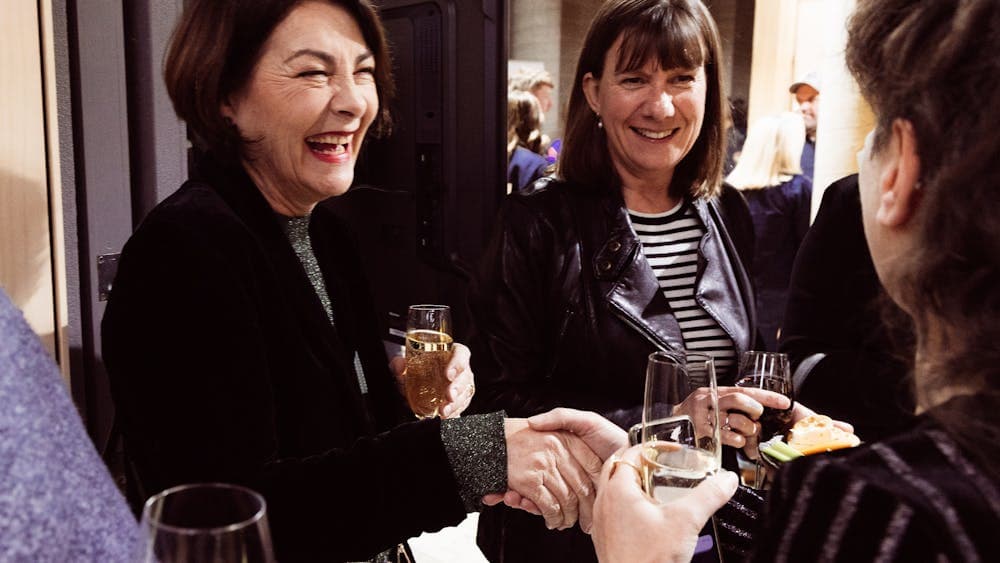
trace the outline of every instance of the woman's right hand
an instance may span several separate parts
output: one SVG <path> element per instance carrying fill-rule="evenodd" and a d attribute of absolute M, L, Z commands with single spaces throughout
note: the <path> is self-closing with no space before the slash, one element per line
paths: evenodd
<path fill-rule="evenodd" d="M 640 561 L 690 561 L 697 543 L 699 533 L 709 518 L 730 499 L 737 489 L 737 479 L 735 474 L 725 471 L 708 478 L 692 490 L 688 495 L 664 504 L 659 504 L 642 491 L 639 470 L 642 445 L 622 451 L 609 459 L 602 469 L 594 511 L 593 539 L 599 560 L 605 563 L 622 563 Z"/>
<path fill-rule="evenodd" d="M 789 408 L 791 400 L 782 394 L 752 387 L 730 387 L 724 386 L 718 388 L 719 396 L 720 435 L 723 444 L 737 448 L 742 448 L 751 457 L 756 458 L 756 445 L 761 429 L 758 420 L 763 413 L 765 407 L 781 410 Z"/>
<path fill-rule="evenodd" d="M 756 439 L 761 427 L 757 421 L 766 407 L 782 410 L 789 407 L 790 400 L 782 394 L 755 388 L 727 387 L 718 387 L 718 402 L 720 437 L 723 444 L 737 448 L 743 448 L 749 445 L 755 447 Z M 693 421 L 707 421 L 711 412 L 710 392 L 708 388 L 700 388 L 691 393 L 675 410 L 675 414 L 684 414 L 690 416 Z M 708 429 L 703 427 L 698 429 L 701 435 L 709 434 Z"/>

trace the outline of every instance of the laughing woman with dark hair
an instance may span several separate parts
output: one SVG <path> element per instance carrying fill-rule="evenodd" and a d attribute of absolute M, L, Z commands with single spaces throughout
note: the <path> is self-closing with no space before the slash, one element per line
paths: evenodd
<path fill-rule="evenodd" d="M 847 63 L 878 119 L 859 156 L 859 178 L 865 235 L 879 277 L 890 297 L 912 318 L 917 338 L 913 366 L 918 416 L 910 429 L 883 440 L 853 449 L 795 460 L 782 469 L 772 490 L 754 558 L 761 561 L 1000 561 L 1000 468 L 1000 199 L 1000 138 L 994 133 L 1000 111 L 1000 4 L 994 0 L 861 0 L 848 26 Z M 652 509 L 639 495 L 636 477 L 620 470 L 604 482 L 595 509 L 595 541 L 605 561 L 636 561 L 637 537 L 656 538 L 641 547 L 645 559 L 682 560 L 688 554 L 676 548 L 690 544 L 689 528 L 696 530 L 707 514 L 684 502 Z M 720 477 L 700 487 L 702 498 L 717 501 L 735 484 Z"/>
<path fill-rule="evenodd" d="M 162 489 L 188 482 L 224 481 L 250 486 L 265 497 L 277 555 L 281 561 L 406 561 L 405 538 L 460 522 L 485 494 L 512 490 L 532 495 L 550 526 L 566 526 L 588 511 L 592 477 L 575 459 L 594 464 L 597 457 L 572 435 L 542 434 L 498 413 L 454 419 L 468 404 L 473 389 L 468 350 L 457 344 L 445 372 L 451 381 L 443 419 L 416 421 L 402 400 L 383 348 L 358 249 L 351 234 L 319 201 L 345 193 L 353 181 L 355 163 L 367 134 L 386 130 L 386 104 L 393 91 L 387 45 L 379 18 L 368 0 L 191 0 L 185 7 L 164 65 L 167 88 L 179 116 L 186 121 L 202 154 L 194 177 L 152 210 L 125 246 L 102 328 L 104 357 L 130 463 L 129 492 L 134 505 Z"/>

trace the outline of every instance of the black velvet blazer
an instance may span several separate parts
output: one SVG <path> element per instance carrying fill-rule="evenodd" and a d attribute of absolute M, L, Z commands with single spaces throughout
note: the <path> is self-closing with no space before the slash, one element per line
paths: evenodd
<path fill-rule="evenodd" d="M 265 495 L 279 561 L 363 559 L 425 530 L 459 523 L 465 513 L 435 421 L 396 425 L 410 419 L 387 364 L 356 246 L 339 221 L 320 205 L 311 213 L 311 239 L 334 309 L 336 329 L 331 324 L 279 222 L 263 196 L 242 170 L 209 170 L 202 181 L 189 181 L 153 210 L 124 247 L 117 277 L 102 324 L 103 352 L 127 450 L 144 495 L 184 482 L 219 481 L 245 484 Z M 368 391 L 364 396 L 351 368 L 356 352 L 363 365 Z"/>

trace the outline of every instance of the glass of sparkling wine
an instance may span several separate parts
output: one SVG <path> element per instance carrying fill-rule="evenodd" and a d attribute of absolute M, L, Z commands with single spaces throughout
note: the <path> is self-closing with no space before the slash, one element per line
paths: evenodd
<path fill-rule="evenodd" d="M 718 408 L 718 395 L 713 358 L 703 353 L 681 351 L 677 352 L 655 352 L 649 356 L 641 428 L 643 487 L 651 497 L 662 503 L 682 497 L 706 478 L 718 471 L 721 465 L 721 455 Z"/>
<path fill-rule="evenodd" d="M 451 357 L 452 345 L 450 308 L 445 305 L 411 305 L 408 312 L 405 355 L 406 365 L 404 380 L 405 394 L 410 407 L 417 417 L 422 419 L 438 416 L 440 409 L 447 400 L 449 381 L 446 374 L 446 367 Z"/>
<path fill-rule="evenodd" d="M 266 513 L 266 504 L 262 496 L 248 488 L 222 483 L 205 483 L 176 486 L 151 497 L 145 502 L 140 525 L 142 533 L 134 561 L 144 563 L 275 563 Z"/>

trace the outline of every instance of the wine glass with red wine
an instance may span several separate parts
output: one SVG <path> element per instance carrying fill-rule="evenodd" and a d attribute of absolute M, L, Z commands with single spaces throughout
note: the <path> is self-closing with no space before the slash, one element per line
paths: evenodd
<path fill-rule="evenodd" d="M 763 442 L 778 434 L 786 432 L 791 425 L 792 409 L 794 402 L 793 382 L 787 355 L 782 353 L 747 351 L 741 357 L 736 386 L 746 388 L 753 387 L 778 393 L 787 396 L 790 400 L 790 406 L 785 410 L 765 407 L 759 419 L 761 430 L 759 441 Z M 764 473 L 758 456 L 756 464 L 755 488 L 761 488 Z"/>

